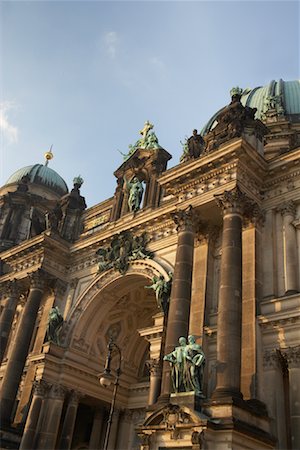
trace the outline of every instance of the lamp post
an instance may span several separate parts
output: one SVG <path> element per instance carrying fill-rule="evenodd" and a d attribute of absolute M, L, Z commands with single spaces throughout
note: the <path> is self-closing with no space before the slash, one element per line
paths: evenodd
<path fill-rule="evenodd" d="M 114 387 L 111 405 L 110 409 L 109 418 L 107 424 L 104 446 L 103 450 L 107 450 L 111 427 L 115 404 L 117 391 L 119 384 L 119 379 L 121 372 L 121 363 L 122 357 L 120 348 L 114 343 L 111 337 L 107 347 L 108 351 L 105 364 L 104 371 L 100 376 L 100 384 L 104 387 L 111 385 L 114 381 Z M 118 366 L 116 371 L 116 375 L 115 380 L 111 373 L 111 367 L 110 369 L 112 356 L 114 350 L 116 350 L 118 354 Z"/>

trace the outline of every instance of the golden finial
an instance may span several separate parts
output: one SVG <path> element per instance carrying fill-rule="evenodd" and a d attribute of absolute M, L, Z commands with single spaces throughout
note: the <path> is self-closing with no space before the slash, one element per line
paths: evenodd
<path fill-rule="evenodd" d="M 47 166 L 50 160 L 53 159 L 54 155 L 53 156 L 52 149 L 53 145 L 51 145 L 50 150 L 44 154 L 45 160 L 46 158 L 45 165 L 46 166 Z"/>

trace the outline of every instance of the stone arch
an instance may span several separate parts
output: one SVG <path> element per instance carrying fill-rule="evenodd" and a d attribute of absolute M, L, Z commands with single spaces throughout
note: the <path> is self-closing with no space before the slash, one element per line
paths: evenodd
<path fill-rule="evenodd" d="M 154 291 L 143 289 L 153 277 L 162 275 L 167 279 L 171 267 L 164 266 L 151 259 L 132 261 L 126 274 L 122 275 L 113 269 L 98 275 L 78 299 L 70 313 L 69 318 L 64 328 L 62 338 L 65 346 L 78 350 L 96 359 L 106 354 L 106 346 L 110 334 L 114 333 L 115 341 L 122 347 L 124 358 L 124 369 L 128 368 L 131 373 L 140 374 L 140 362 L 148 348 L 147 342 L 139 336 L 137 329 L 152 325 L 152 315 L 158 312 Z"/>

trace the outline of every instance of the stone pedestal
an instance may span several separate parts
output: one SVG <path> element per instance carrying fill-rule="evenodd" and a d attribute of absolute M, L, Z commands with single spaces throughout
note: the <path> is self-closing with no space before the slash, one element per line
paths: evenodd
<path fill-rule="evenodd" d="M 276 440 L 270 433 L 270 422 L 264 404 L 258 401 L 246 402 L 241 399 L 230 397 L 212 401 L 208 404 L 203 404 L 203 412 L 209 417 L 207 429 L 205 432 L 205 450 L 224 450 L 226 448 L 233 450 L 246 449 L 258 450 L 275 449 Z"/>
<path fill-rule="evenodd" d="M 2 388 L 0 397 L 1 407 L 0 411 L 1 423 L 9 423 L 10 421 L 15 399 L 21 378 L 28 353 L 33 331 L 35 326 L 35 322 L 40 304 L 43 294 L 44 282 L 39 272 L 32 275 L 30 291 L 22 314 L 13 346 L 2 383 Z"/>
<path fill-rule="evenodd" d="M 191 392 L 175 393 L 171 393 L 170 398 L 170 404 L 179 405 L 177 406 L 183 407 L 185 406 L 195 411 L 201 411 L 201 406 L 204 400 L 204 396 L 200 396 L 195 394 L 195 392 Z"/>

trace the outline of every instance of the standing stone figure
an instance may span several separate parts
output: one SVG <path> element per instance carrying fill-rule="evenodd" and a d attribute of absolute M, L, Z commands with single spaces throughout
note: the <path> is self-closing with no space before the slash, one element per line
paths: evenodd
<path fill-rule="evenodd" d="M 180 346 L 176 347 L 174 351 L 164 357 L 164 360 L 170 362 L 172 366 L 172 381 L 174 390 L 176 393 L 181 392 L 189 392 L 193 391 L 198 395 L 202 395 L 202 386 L 203 372 L 205 361 L 205 355 L 200 345 L 196 344 L 194 335 L 190 335 L 188 338 L 188 346 L 185 337 L 180 337 L 179 342 Z"/>
<path fill-rule="evenodd" d="M 131 212 L 135 212 L 139 210 L 142 199 L 144 189 L 141 181 L 136 177 L 134 177 L 131 182 L 128 182 L 125 178 L 127 188 L 129 192 L 128 203 L 129 209 Z"/>
<path fill-rule="evenodd" d="M 57 307 L 52 307 L 49 313 L 49 315 L 47 329 L 46 336 L 47 334 L 47 341 L 52 342 L 58 345 L 59 345 L 59 333 L 62 327 L 63 321 L 63 317 L 60 312 L 58 307 L 56 306 Z"/>

